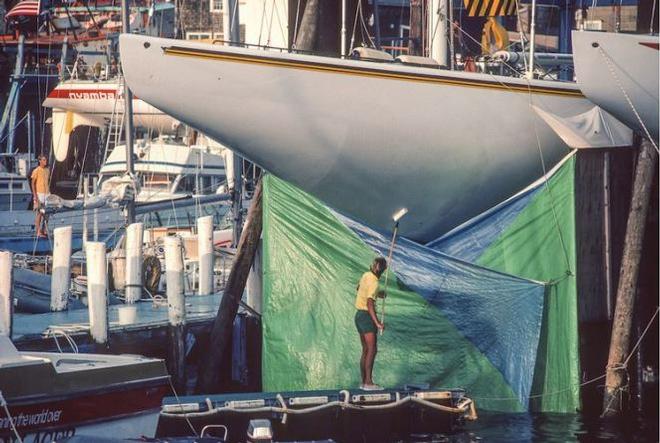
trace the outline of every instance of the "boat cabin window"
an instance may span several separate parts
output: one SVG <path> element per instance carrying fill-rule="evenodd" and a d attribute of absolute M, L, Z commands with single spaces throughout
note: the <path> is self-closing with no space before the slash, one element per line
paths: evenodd
<path fill-rule="evenodd" d="M 150 173 L 143 176 L 143 186 L 147 188 L 156 189 L 168 190 L 170 188 L 173 178 L 170 174 L 154 173 Z"/>
<path fill-rule="evenodd" d="M 200 189 L 201 187 L 199 194 L 207 195 L 208 194 L 213 194 L 215 190 L 213 187 L 213 182 L 215 181 L 215 177 L 206 176 L 202 176 L 201 178 L 200 176 Z"/>
<path fill-rule="evenodd" d="M 23 183 L 21 182 L 12 182 L 11 185 L 11 189 L 15 190 L 19 189 L 23 189 Z M 9 188 L 9 182 L 0 182 L 0 189 L 4 189 L 8 190 Z"/>
<path fill-rule="evenodd" d="M 180 193 L 191 194 L 195 193 L 195 175 L 186 175 L 182 176 L 174 192 Z"/>

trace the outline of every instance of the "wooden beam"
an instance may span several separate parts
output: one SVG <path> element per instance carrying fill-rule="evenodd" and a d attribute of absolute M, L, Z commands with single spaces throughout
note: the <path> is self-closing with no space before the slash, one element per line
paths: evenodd
<path fill-rule="evenodd" d="M 203 365 L 198 387 L 199 392 L 210 393 L 216 392 L 219 388 L 221 363 L 226 356 L 226 351 L 230 345 L 233 324 L 259 242 L 262 229 L 262 185 L 260 180 L 253 196 L 246 222 L 246 229 L 243 230 L 239 243 L 236 256 L 232 266 L 217 315 L 213 324 L 209 344 L 208 357 Z"/>

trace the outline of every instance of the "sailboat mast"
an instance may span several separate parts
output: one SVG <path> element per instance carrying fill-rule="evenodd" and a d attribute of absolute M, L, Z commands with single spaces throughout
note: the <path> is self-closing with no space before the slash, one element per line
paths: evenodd
<path fill-rule="evenodd" d="M 226 171 L 228 175 L 231 173 L 233 177 L 233 190 L 231 188 L 233 221 L 232 238 L 232 247 L 238 247 L 241 235 L 243 222 L 242 219 L 242 178 L 243 172 L 242 168 L 243 164 L 242 158 L 232 150 L 231 159 L 231 169 L 226 164 Z M 223 0 L 223 26 L 224 40 L 231 45 L 240 45 L 240 25 L 238 0 Z"/>
<path fill-rule="evenodd" d="M 126 153 L 126 172 L 134 179 L 133 144 L 133 136 L 134 132 L 133 121 L 133 96 L 124 76 L 123 80 L 124 96 L 124 121 Z M 130 12 L 128 0 L 121 0 L 122 18 L 122 33 L 130 34 Z M 134 200 L 132 197 L 126 208 L 126 220 L 129 225 L 135 222 L 135 207 Z"/>
<path fill-rule="evenodd" d="M 531 14 L 530 31 L 530 37 L 529 58 L 527 78 L 533 79 L 534 68 L 535 46 L 535 39 L 536 5 L 536 0 L 532 0 L 531 8 L 532 8 Z"/>
<path fill-rule="evenodd" d="M 433 58 L 439 65 L 447 66 L 448 45 L 447 42 L 447 12 L 448 0 L 429 0 L 428 32 L 429 50 L 429 57 Z"/>
<path fill-rule="evenodd" d="M 346 18 L 346 12 L 347 7 L 346 0 L 342 0 L 341 5 L 341 43 L 340 54 L 342 58 L 345 58 L 347 54 L 346 41 L 347 37 Z"/>

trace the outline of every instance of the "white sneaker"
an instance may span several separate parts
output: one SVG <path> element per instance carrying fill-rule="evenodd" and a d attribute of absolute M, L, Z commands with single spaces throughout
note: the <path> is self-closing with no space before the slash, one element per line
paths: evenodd
<path fill-rule="evenodd" d="M 362 385 L 362 389 L 366 391 L 380 391 L 385 389 L 376 384 L 364 384 L 366 385 Z"/>

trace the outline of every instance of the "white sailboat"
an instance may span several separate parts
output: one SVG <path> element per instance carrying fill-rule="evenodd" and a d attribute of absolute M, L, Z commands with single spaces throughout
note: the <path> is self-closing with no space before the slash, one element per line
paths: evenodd
<path fill-rule="evenodd" d="M 375 227 L 388 229 L 390 215 L 403 206 L 411 210 L 401 233 L 424 242 L 504 200 L 543 174 L 540 154 L 549 168 L 569 150 L 556 133 L 532 111 L 531 105 L 565 118 L 584 113 L 593 107 L 574 84 L 503 77 L 401 65 L 319 57 L 196 43 L 123 34 L 120 38 L 122 65 L 130 88 L 145 101 L 228 146 L 255 163 L 324 200 L 328 204 Z"/>
<path fill-rule="evenodd" d="M 578 84 L 585 96 L 639 133 L 651 139 L 658 146 L 660 61 L 659 54 L 660 38 L 656 35 L 637 35 L 633 34 L 574 31 L 572 35 L 575 69 Z"/>
<path fill-rule="evenodd" d="M 189 145 L 164 137 L 150 141 L 139 140 L 134 148 L 135 155 L 134 166 L 139 189 L 135 199 L 137 203 L 144 203 L 189 198 L 187 197 L 215 194 L 226 181 L 225 163 L 223 154 L 203 145 Z M 109 178 L 122 176 L 126 169 L 126 145 L 118 145 L 111 153 L 99 171 L 99 180 L 100 188 Z"/>

